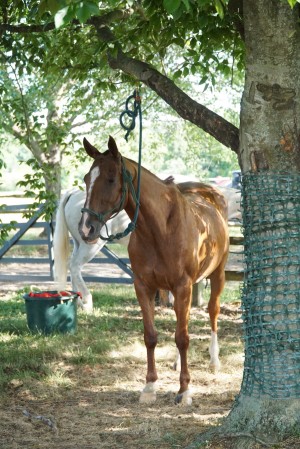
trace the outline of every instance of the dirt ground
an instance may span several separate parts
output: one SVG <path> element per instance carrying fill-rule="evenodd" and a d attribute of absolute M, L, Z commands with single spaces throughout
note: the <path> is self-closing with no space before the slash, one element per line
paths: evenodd
<path fill-rule="evenodd" d="M 227 323 L 222 332 L 220 340 L 222 369 L 218 374 L 211 374 L 208 369 L 208 337 L 203 338 L 203 348 L 189 366 L 192 379 L 193 403 L 190 407 L 173 405 L 178 385 L 179 373 L 172 370 L 176 346 L 162 345 L 156 351 L 157 367 L 159 376 L 156 403 L 147 405 L 139 403 L 139 394 L 144 384 L 146 369 L 146 358 L 144 344 L 130 341 L 124 349 L 110 354 L 110 362 L 104 365 L 69 367 L 62 360 L 64 376 L 59 383 L 54 382 L 46 385 L 36 379 L 26 386 L 12 383 L 9 387 L 7 399 L 1 404 L 0 415 L 0 448 L 7 449 L 134 449 L 175 449 L 188 447 L 200 433 L 218 424 L 220 420 L 228 414 L 239 391 L 242 377 L 243 363 L 243 352 L 231 354 L 226 353 L 226 333 L 234 333 L 237 340 L 241 340 L 241 326 L 240 311 L 237 304 L 223 306 L 220 321 L 225 318 Z M 16 283 L 2 282 L 0 286 L 0 296 L 20 288 Z M 216 449 L 230 448 L 230 443 L 221 443 L 204 447 Z M 197 310 L 195 312 L 208 319 L 207 310 Z M 201 339 L 200 335 L 191 335 L 191 340 Z M 42 288 L 51 289 L 51 284 L 47 283 Z M 59 377 L 60 366 L 56 366 L 57 372 Z"/>

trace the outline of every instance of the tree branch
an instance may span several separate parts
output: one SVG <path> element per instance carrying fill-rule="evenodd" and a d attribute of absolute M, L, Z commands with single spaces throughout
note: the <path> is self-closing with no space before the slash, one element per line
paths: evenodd
<path fill-rule="evenodd" d="M 13 25 L 5 23 L 0 23 L 0 33 L 7 32 L 7 31 L 13 33 L 25 34 L 38 33 L 47 32 L 55 29 L 55 25 L 54 22 L 53 22 L 43 25 Z"/>
<path fill-rule="evenodd" d="M 86 121 L 80 121 L 82 122 L 74 123 L 70 126 L 70 128 L 71 130 L 75 128 L 75 127 L 79 127 L 87 124 L 89 123 Z"/>
<path fill-rule="evenodd" d="M 108 61 L 111 68 L 120 70 L 132 76 L 146 85 L 155 92 L 179 114 L 182 118 L 191 122 L 208 133 L 224 145 L 233 150 L 238 156 L 239 152 L 239 129 L 222 117 L 195 101 L 186 94 L 171 80 L 159 72 L 149 64 L 139 60 L 136 60 L 128 56 L 119 48 L 117 56 L 113 56 L 108 51 Z M 91 22 L 95 27 L 99 39 L 107 43 L 115 41 L 115 36 L 107 26 L 103 25 L 99 26 L 96 16 Z"/>
<path fill-rule="evenodd" d="M 208 133 L 224 145 L 233 150 L 237 155 L 239 152 L 239 132 L 238 128 L 220 116 L 194 100 L 186 94 L 168 78 L 146 63 L 129 57 L 119 50 L 117 57 L 109 56 L 109 64 L 111 68 L 121 70 L 142 82 L 155 92 L 179 114 L 182 118 L 191 122 Z"/>

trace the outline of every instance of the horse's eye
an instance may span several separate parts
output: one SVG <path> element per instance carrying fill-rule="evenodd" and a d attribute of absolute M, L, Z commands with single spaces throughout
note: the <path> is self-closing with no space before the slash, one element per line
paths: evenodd
<path fill-rule="evenodd" d="M 113 184 L 115 180 L 113 179 L 115 178 L 109 178 L 108 181 L 110 184 Z"/>

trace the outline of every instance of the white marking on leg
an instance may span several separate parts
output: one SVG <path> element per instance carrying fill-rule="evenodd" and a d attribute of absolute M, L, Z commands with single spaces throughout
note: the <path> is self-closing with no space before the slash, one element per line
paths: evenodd
<path fill-rule="evenodd" d="M 155 401 L 156 399 L 155 383 L 153 382 L 148 382 L 141 393 L 140 398 L 141 399 L 139 399 L 141 403 L 150 403 Z"/>
<path fill-rule="evenodd" d="M 180 403 L 181 405 L 186 406 L 190 406 L 192 403 L 192 393 L 191 389 L 187 389 L 182 395 L 182 399 Z"/>
<path fill-rule="evenodd" d="M 209 349 L 210 357 L 210 366 L 209 364 L 210 369 L 214 372 L 218 371 L 220 369 L 219 350 L 218 340 L 217 336 L 217 332 L 212 331 L 211 334 L 211 340 Z"/>
<path fill-rule="evenodd" d="M 176 352 L 177 351 L 175 360 L 173 364 L 173 368 L 175 371 L 179 370 L 180 365 L 181 361 L 180 354 L 178 348 L 176 348 Z"/>
<path fill-rule="evenodd" d="M 85 260 L 80 261 L 79 258 L 82 257 L 82 251 L 78 251 L 77 259 L 73 254 L 70 263 L 70 269 L 72 285 L 73 291 L 77 291 L 81 293 L 81 303 L 78 303 L 82 309 L 89 313 L 93 312 L 93 305 L 92 296 L 85 283 L 82 277 L 81 273 L 82 267 L 85 261 Z"/>
<path fill-rule="evenodd" d="M 89 292 L 89 294 L 85 296 L 84 300 L 82 302 L 82 307 L 84 311 L 88 313 L 92 313 L 93 311 L 93 303 L 92 296 Z"/>
<path fill-rule="evenodd" d="M 168 295 L 168 303 L 173 306 L 174 306 L 174 297 L 173 295 L 169 290 Z"/>

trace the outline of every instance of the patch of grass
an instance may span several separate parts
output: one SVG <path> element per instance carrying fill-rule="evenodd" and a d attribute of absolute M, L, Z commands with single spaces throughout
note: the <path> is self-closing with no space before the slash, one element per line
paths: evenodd
<path fill-rule="evenodd" d="M 63 380 L 59 383 L 68 385 L 68 380 L 64 373 L 64 366 L 78 367 L 91 366 L 107 362 L 109 351 L 117 350 L 127 344 L 136 341 L 143 342 L 143 326 L 141 312 L 132 286 L 112 285 L 106 285 L 93 292 L 95 313 L 91 316 L 79 311 L 77 329 L 75 334 L 56 334 L 50 335 L 32 334 L 27 326 L 25 303 L 22 297 L 26 290 L 21 290 L 5 300 L 1 300 L 0 315 L 0 392 L 4 392 L 6 387 L 12 379 L 36 379 L 41 380 L 52 379 L 58 375 L 56 367 L 61 362 L 63 371 L 59 374 Z M 173 340 L 173 336 L 175 329 L 175 313 L 168 308 L 158 307 L 155 321 L 159 334 L 160 342 Z M 210 335 L 210 324 L 202 317 L 192 315 L 190 325 L 190 332 L 200 335 Z M 234 288 L 228 285 L 225 290 L 225 296 L 231 301 L 239 301 L 239 287 L 237 283 Z M 226 337 L 226 324 L 221 323 L 220 330 Z"/>
<path fill-rule="evenodd" d="M 111 350 L 119 347 L 124 341 L 124 335 L 135 330 L 137 334 L 141 335 L 141 321 L 136 319 L 135 313 L 131 313 L 134 300 L 137 307 L 137 303 L 132 288 L 124 288 L 117 286 L 108 287 L 94 294 L 95 302 L 95 315 L 89 315 L 79 312 L 77 329 L 75 334 L 58 334 L 48 335 L 32 334 L 27 326 L 25 303 L 22 297 L 26 290 L 21 290 L 6 300 L 1 300 L 0 317 L 0 356 L 1 360 L 0 375 L 0 389 L 4 390 L 6 385 L 13 379 L 23 380 L 28 377 L 41 379 L 51 375 L 51 366 L 60 361 L 70 364 L 79 365 L 95 364 L 103 361 L 106 353 Z"/>
<path fill-rule="evenodd" d="M 227 281 L 226 284 L 221 296 L 221 305 L 224 303 L 239 303 L 241 300 L 241 283 L 239 282 L 233 282 Z M 206 302 L 210 301 L 209 300 L 210 294 L 210 288 L 209 281 L 207 281 L 207 284 L 203 290 L 203 297 Z"/>
<path fill-rule="evenodd" d="M 180 448 L 182 447 L 182 443 L 184 440 L 184 435 L 179 433 L 173 433 L 169 432 L 163 435 L 162 441 L 168 444 L 170 448 Z"/>
<path fill-rule="evenodd" d="M 107 247 L 121 258 L 125 258 L 128 257 L 127 245 L 125 245 L 121 243 L 109 243 L 108 242 Z"/>

